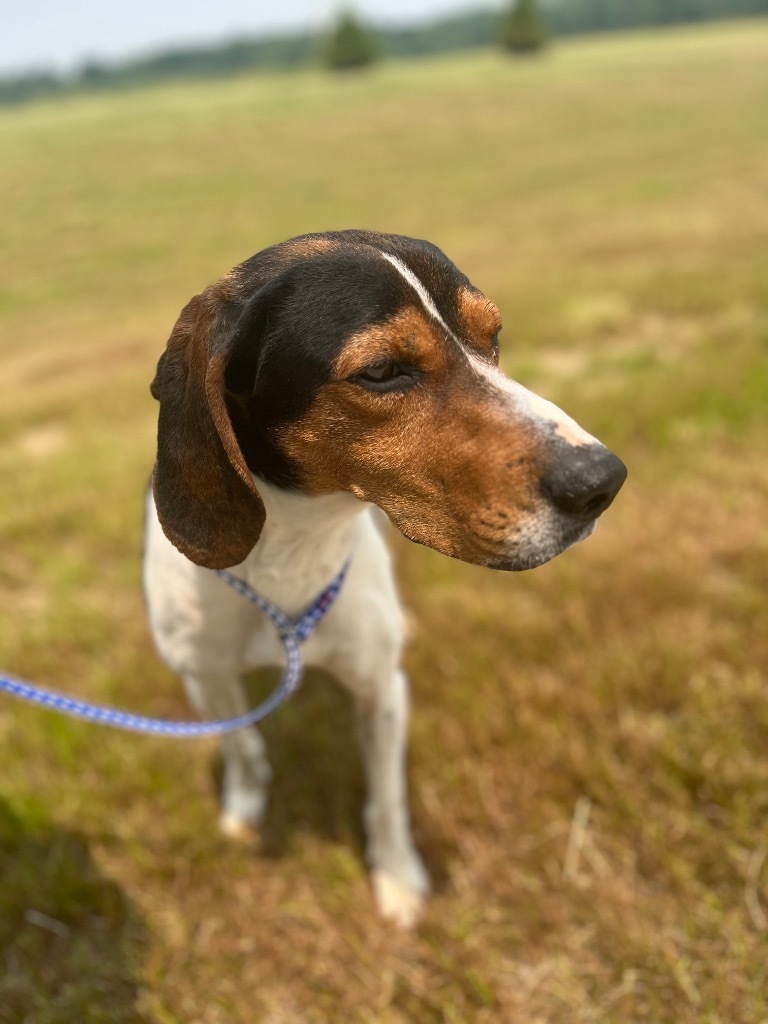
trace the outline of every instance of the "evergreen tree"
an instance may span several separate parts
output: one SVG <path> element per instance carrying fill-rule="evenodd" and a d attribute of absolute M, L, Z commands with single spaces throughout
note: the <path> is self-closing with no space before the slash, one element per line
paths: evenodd
<path fill-rule="evenodd" d="M 378 56 L 376 44 L 372 35 L 355 17 L 351 12 L 342 12 L 327 42 L 325 53 L 325 64 L 333 70 L 344 70 L 362 68 L 374 62 Z"/>
<path fill-rule="evenodd" d="M 514 0 L 512 9 L 503 18 L 501 28 L 501 42 L 504 47 L 511 52 L 521 54 L 533 53 L 543 48 L 547 43 L 549 34 L 547 26 L 535 0 Z"/>

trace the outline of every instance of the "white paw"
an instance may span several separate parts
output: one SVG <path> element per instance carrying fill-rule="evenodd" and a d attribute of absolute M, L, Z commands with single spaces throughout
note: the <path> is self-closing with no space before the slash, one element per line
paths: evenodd
<path fill-rule="evenodd" d="M 386 871 L 375 869 L 371 875 L 375 901 L 381 916 L 403 930 L 411 929 L 422 917 L 425 905 L 425 893 L 418 890 L 396 879 Z"/>
<path fill-rule="evenodd" d="M 233 812 L 221 812 L 219 819 L 219 827 L 221 832 L 227 837 L 242 844 L 251 845 L 255 845 L 258 839 L 258 832 L 255 825 L 232 813 Z"/>

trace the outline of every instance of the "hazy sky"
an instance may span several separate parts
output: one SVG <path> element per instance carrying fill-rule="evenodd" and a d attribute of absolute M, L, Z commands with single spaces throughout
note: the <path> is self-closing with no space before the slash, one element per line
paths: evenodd
<path fill-rule="evenodd" d="M 116 58 L 177 43 L 206 42 L 242 33 L 254 34 L 269 31 L 322 25 L 340 7 L 351 6 L 337 0 L 282 0 L 268 4 L 245 0 L 130 0 L 126 3 L 117 3 L 112 0 L 2 0 L 0 7 L 0 74 L 38 67 L 71 68 L 87 57 Z M 358 0 L 353 8 L 372 20 L 383 22 L 411 22 L 439 14 L 473 7 L 472 0 Z"/>

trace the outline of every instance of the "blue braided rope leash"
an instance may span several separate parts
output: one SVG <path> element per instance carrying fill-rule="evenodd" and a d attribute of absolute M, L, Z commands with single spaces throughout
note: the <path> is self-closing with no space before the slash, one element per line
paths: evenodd
<path fill-rule="evenodd" d="M 173 721 L 142 716 L 107 707 L 96 705 L 37 687 L 12 677 L 0 675 L 0 692 L 70 716 L 133 732 L 180 738 L 200 737 L 225 733 L 249 726 L 263 719 L 291 696 L 299 686 L 303 671 L 300 645 L 308 639 L 333 605 L 342 587 L 350 564 L 348 559 L 338 574 L 297 619 L 293 620 L 276 605 L 259 594 L 246 583 L 226 570 L 216 570 L 219 577 L 259 609 L 275 625 L 286 652 L 285 670 L 278 686 L 262 703 L 245 714 L 229 719 L 200 722 Z"/>

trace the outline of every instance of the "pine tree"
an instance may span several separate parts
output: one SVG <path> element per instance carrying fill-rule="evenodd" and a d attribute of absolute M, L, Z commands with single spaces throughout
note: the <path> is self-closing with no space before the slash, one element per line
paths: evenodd
<path fill-rule="evenodd" d="M 535 0 L 514 0 L 512 9 L 503 18 L 501 29 L 501 40 L 502 46 L 513 53 L 530 54 L 542 49 L 548 42 L 548 28 Z"/>
<path fill-rule="evenodd" d="M 344 70 L 361 68 L 371 64 L 377 59 L 378 53 L 373 36 L 355 17 L 351 12 L 342 12 L 328 40 L 325 53 L 325 63 L 332 70 Z"/>

